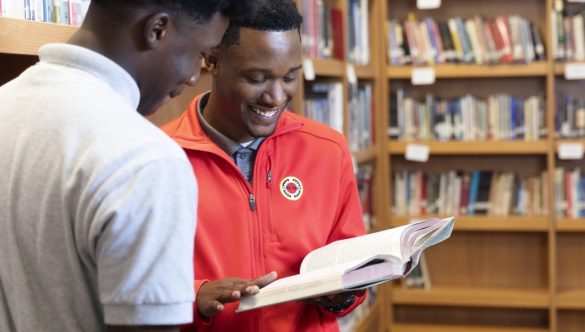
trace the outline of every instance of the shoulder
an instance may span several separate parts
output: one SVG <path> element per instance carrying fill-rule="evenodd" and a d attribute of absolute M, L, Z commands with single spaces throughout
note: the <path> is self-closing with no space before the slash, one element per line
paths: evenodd
<path fill-rule="evenodd" d="M 313 144 L 315 144 L 315 148 L 329 148 L 338 150 L 342 152 L 347 151 L 347 143 L 345 138 L 342 133 L 325 124 L 313 120 L 290 112 L 288 112 L 284 114 L 283 113 L 284 121 L 289 123 L 294 122 L 302 124 L 297 130 L 293 131 L 294 135 L 302 136 L 303 139 L 308 141 Z"/>

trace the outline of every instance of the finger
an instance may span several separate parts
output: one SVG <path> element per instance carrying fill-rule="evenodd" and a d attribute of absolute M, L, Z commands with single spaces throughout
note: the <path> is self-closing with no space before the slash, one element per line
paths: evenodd
<path fill-rule="evenodd" d="M 273 271 L 269 273 L 256 279 L 254 282 L 257 286 L 261 288 L 266 286 L 274 281 L 277 277 L 277 273 L 274 271 Z"/>
<path fill-rule="evenodd" d="M 258 293 L 260 288 L 258 286 L 254 285 L 246 287 L 244 291 L 242 292 L 242 296 L 245 296 L 254 295 Z"/>
<path fill-rule="evenodd" d="M 224 303 L 233 302 L 239 300 L 241 297 L 241 293 L 239 290 L 233 289 L 227 289 L 222 291 L 217 295 L 216 300 L 222 303 Z"/>

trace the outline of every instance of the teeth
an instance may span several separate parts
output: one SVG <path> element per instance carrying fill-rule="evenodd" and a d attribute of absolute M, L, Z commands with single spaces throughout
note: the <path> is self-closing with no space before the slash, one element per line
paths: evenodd
<path fill-rule="evenodd" d="M 278 111 L 279 110 L 264 111 L 260 110 L 260 109 L 255 107 L 251 107 L 252 111 L 253 111 L 257 114 L 262 116 L 265 117 L 269 118 L 275 115 Z"/>

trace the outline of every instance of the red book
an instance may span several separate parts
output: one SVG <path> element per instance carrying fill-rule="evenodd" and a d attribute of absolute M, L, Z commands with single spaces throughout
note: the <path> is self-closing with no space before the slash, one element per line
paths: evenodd
<path fill-rule="evenodd" d="M 331 20 L 333 43 L 333 47 L 332 54 L 334 58 L 341 60 L 345 60 L 344 47 L 344 41 L 343 30 L 344 32 L 343 23 L 343 14 L 341 10 L 337 9 L 331 9 Z"/>
<path fill-rule="evenodd" d="M 496 27 L 499 33 L 502 44 L 502 46 L 500 58 L 500 62 L 505 63 L 513 63 L 512 48 L 512 44 L 511 37 L 508 20 L 507 16 L 498 16 L 495 20 Z"/>

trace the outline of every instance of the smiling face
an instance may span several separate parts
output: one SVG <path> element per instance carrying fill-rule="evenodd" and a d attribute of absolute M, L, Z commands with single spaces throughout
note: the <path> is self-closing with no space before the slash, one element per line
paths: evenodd
<path fill-rule="evenodd" d="M 219 44 L 230 20 L 217 12 L 210 21 L 203 24 L 184 22 L 180 20 L 168 25 L 160 38 L 160 44 L 148 59 L 144 77 L 140 82 L 141 97 L 138 110 L 143 115 L 148 115 L 153 113 L 164 104 L 181 93 L 186 85 L 194 85 L 199 78 L 201 66 L 201 60 L 204 54 L 208 53 Z"/>
<path fill-rule="evenodd" d="M 298 76 L 301 65 L 301 46 L 300 37 L 297 29 L 285 31 L 262 31 L 245 28 L 241 28 L 239 42 L 224 49 L 219 49 L 208 62 L 214 63 L 216 67 L 212 68 L 213 80 L 210 100 L 204 111 L 204 115 L 210 124 L 225 135 L 239 142 L 249 141 L 256 137 L 267 136 L 272 134 L 281 115 L 296 92 Z"/>

